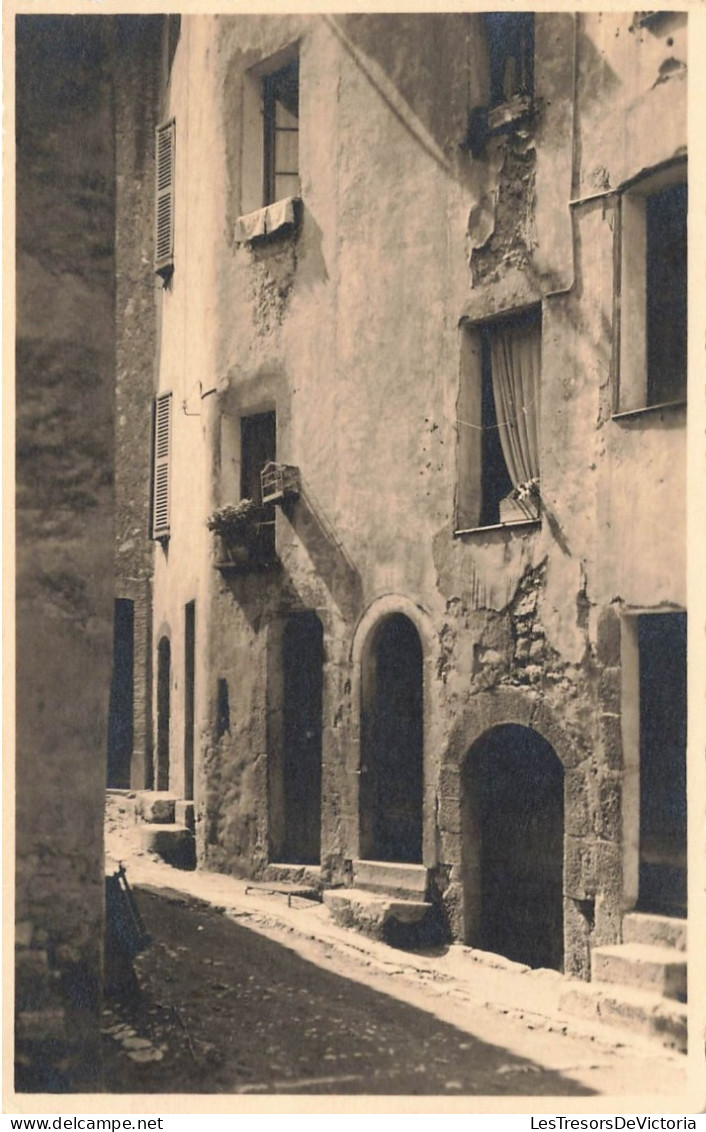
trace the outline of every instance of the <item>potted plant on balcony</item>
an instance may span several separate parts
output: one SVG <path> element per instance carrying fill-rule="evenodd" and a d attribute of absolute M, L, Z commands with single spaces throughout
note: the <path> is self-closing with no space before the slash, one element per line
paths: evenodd
<path fill-rule="evenodd" d="M 225 504 L 213 511 L 207 520 L 207 528 L 219 538 L 219 546 L 216 557 L 216 567 L 223 567 L 243 565 L 249 563 L 256 537 L 260 510 L 255 501 L 245 498 L 234 504 Z"/>

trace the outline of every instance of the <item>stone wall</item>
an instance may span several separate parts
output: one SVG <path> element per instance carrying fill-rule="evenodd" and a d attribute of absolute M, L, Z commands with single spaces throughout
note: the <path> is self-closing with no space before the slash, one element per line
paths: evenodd
<path fill-rule="evenodd" d="M 113 590 L 114 265 L 113 242 L 114 176 L 110 72 L 111 22 L 105 18 L 17 17 L 17 604 L 16 855 L 17 1089 L 48 1091 L 92 1087 L 99 1067 L 97 1034 L 102 957 L 103 903 L 103 823 L 107 710 L 110 679 Z"/>

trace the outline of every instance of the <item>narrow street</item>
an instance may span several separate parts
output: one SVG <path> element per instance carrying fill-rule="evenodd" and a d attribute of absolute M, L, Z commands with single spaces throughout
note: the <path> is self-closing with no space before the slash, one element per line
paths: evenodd
<path fill-rule="evenodd" d="M 105 1017 L 106 1089 L 113 1092 L 340 1093 L 474 1095 L 590 1095 L 593 1089 L 434 1018 L 427 1012 L 303 959 L 295 952 L 240 925 L 200 901 L 137 890 L 140 907 L 154 943 L 138 962 L 142 991 L 133 1002 L 114 1006 Z"/>
<path fill-rule="evenodd" d="M 655 1093 L 655 1111 L 684 1092 L 687 1058 L 621 1031 L 568 1019 L 557 1009 L 563 978 L 555 971 L 532 970 L 457 944 L 416 952 L 399 950 L 334 924 L 324 905 L 220 874 L 174 869 L 141 847 L 131 798 L 109 793 L 106 814 L 107 872 L 122 861 L 152 943 L 135 960 L 136 983 L 131 992 L 106 1000 L 103 1018 L 104 1092 L 118 1094 L 346 1094 L 470 1096 L 620 1096 Z"/>

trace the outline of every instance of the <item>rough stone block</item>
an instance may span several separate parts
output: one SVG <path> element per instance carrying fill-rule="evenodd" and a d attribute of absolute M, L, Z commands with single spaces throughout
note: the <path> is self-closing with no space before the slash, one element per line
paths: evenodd
<path fill-rule="evenodd" d="M 623 752 L 621 716 L 613 713 L 603 713 L 600 718 L 603 758 L 605 765 L 612 770 L 621 770 L 623 766 Z"/>
<path fill-rule="evenodd" d="M 422 865 L 380 862 L 365 860 L 353 860 L 354 884 L 356 888 L 382 893 L 388 896 L 396 895 L 403 899 L 425 900 L 428 884 L 428 870 Z"/>
<path fill-rule="evenodd" d="M 598 661 L 602 666 L 617 667 L 621 664 L 621 625 L 619 615 L 611 608 L 604 608 L 599 613 L 597 627 L 596 652 Z"/>
<path fill-rule="evenodd" d="M 459 797 L 453 797 L 443 796 L 438 799 L 438 822 L 440 830 L 460 834 L 461 832 L 461 801 Z"/>
<path fill-rule="evenodd" d="M 603 712 L 619 715 L 621 710 L 621 669 L 617 667 L 606 667 L 603 671 L 599 683 L 599 699 Z"/>
<path fill-rule="evenodd" d="M 174 796 L 168 792 L 141 792 L 136 796 L 135 807 L 136 818 L 149 823 L 164 824 L 175 821 L 175 808 L 176 800 Z"/>
<path fill-rule="evenodd" d="M 461 792 L 460 789 L 461 773 L 458 767 L 447 764 L 440 769 L 438 791 L 440 795 L 459 797 Z"/>
<path fill-rule="evenodd" d="M 597 868 L 594 844 L 583 839 L 567 837 L 565 851 L 564 880 L 564 890 L 566 895 L 575 899 L 588 899 L 593 897 L 596 891 L 596 884 Z"/>
<path fill-rule="evenodd" d="M 621 791 L 619 779 L 611 776 L 603 779 L 599 785 L 599 803 L 597 812 L 595 816 L 595 827 L 597 835 L 602 839 L 608 841 L 616 841 L 620 838 L 622 822 L 621 811 Z"/>
<path fill-rule="evenodd" d="M 584 775 L 581 771 L 573 770 L 567 770 L 565 777 L 565 825 L 575 837 L 582 837 L 589 832 L 588 801 L 586 780 Z"/>
<path fill-rule="evenodd" d="M 190 831 L 184 827 L 173 825 L 158 825 L 153 822 L 140 827 L 140 839 L 142 848 L 146 851 L 155 853 L 168 863 L 176 867 L 187 869 L 195 869 L 195 858 L 193 837 Z"/>

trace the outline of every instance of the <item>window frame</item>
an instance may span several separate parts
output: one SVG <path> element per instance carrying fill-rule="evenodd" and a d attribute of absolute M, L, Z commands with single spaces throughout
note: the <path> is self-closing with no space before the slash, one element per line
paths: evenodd
<path fill-rule="evenodd" d="M 536 323 L 541 347 L 542 337 L 542 303 L 535 301 L 524 306 L 504 311 L 484 319 L 464 321 L 461 328 L 460 384 L 457 405 L 457 462 L 454 531 L 456 536 L 483 531 L 535 527 L 541 525 L 541 507 L 536 503 L 536 514 L 527 514 L 516 519 L 487 522 L 482 521 L 488 506 L 488 499 L 484 485 L 484 457 L 483 430 L 487 427 L 482 418 L 484 395 L 493 399 L 493 410 L 497 421 L 497 410 L 494 404 L 490 350 L 490 335 L 505 326 L 509 327 L 527 322 Z M 511 479 L 503 453 L 506 474 Z M 472 434 L 477 434 L 477 440 L 471 440 Z M 498 511 L 502 500 L 497 500 Z"/>
<path fill-rule="evenodd" d="M 666 190 L 682 185 L 688 189 L 688 166 L 685 158 L 680 158 L 625 184 L 618 195 L 615 258 L 615 299 L 614 324 L 616 328 L 612 406 L 612 418 L 617 420 L 671 408 L 683 407 L 687 402 L 687 381 L 688 321 L 685 326 L 683 396 L 650 400 L 650 380 L 648 346 L 648 247 L 647 202 Z M 684 284 L 688 296 L 688 198 L 686 216 L 687 233 L 684 269 Z"/>
<path fill-rule="evenodd" d="M 299 161 L 299 53 L 285 64 L 263 75 L 261 81 L 263 136 L 263 193 L 262 198 L 263 208 L 291 197 L 298 197 L 301 189 Z M 281 100 L 277 95 L 277 85 L 283 78 L 289 79 L 292 72 L 296 72 L 297 104 L 297 129 L 278 125 L 276 109 Z M 278 133 L 297 133 L 297 170 L 282 170 L 277 168 L 278 160 Z M 284 175 L 297 177 L 297 192 L 281 195 L 276 192 L 277 178 Z"/>

